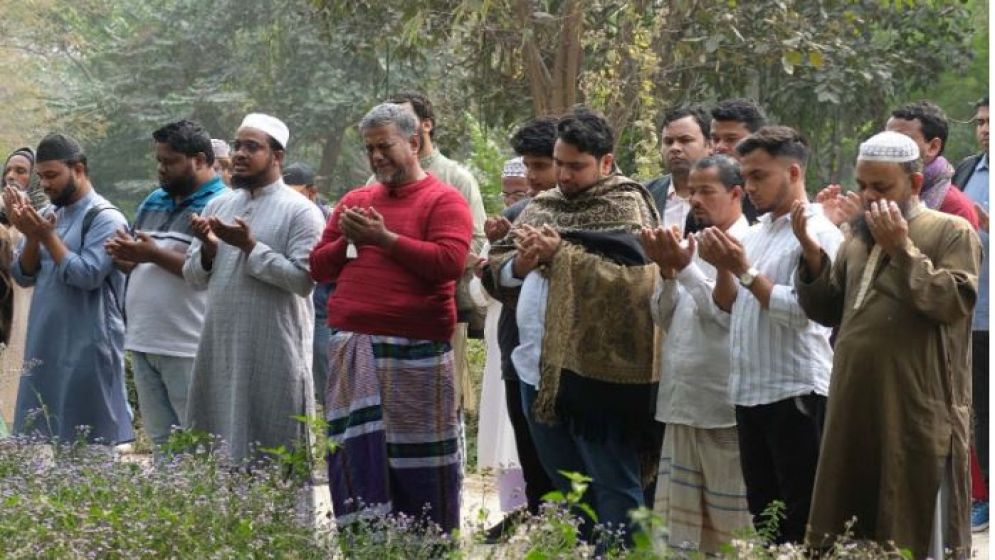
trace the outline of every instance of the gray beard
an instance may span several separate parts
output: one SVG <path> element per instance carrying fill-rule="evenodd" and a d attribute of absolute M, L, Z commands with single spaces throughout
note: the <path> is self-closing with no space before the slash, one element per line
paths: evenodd
<path fill-rule="evenodd" d="M 876 242 L 870 230 L 863 211 L 848 222 L 852 235 L 862 240 L 869 249 L 877 243 Z M 913 198 L 910 197 L 904 201 L 897 203 L 902 216 L 908 221 L 909 215 L 913 207 Z"/>

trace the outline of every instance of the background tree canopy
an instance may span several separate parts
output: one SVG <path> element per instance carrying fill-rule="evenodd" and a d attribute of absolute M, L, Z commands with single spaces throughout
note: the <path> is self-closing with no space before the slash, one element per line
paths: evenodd
<path fill-rule="evenodd" d="M 660 172 L 656 125 L 663 111 L 676 105 L 739 96 L 757 98 L 775 121 L 799 128 L 815 147 L 808 182 L 813 189 L 832 181 L 849 181 L 857 142 L 883 126 L 891 107 L 925 97 L 942 105 L 953 121 L 947 156 L 952 162 L 976 150 L 971 128 L 972 102 L 988 93 L 988 7 L 985 1 L 857 0 L 629 0 L 289 0 L 276 5 L 265 0 L 167 0 L 151 3 L 140 0 L 24 0 L 6 3 L 0 25 L 0 148 L 5 153 L 20 145 L 33 145 L 49 130 L 78 134 L 88 148 L 98 189 L 129 210 L 155 185 L 150 132 L 168 121 L 189 117 L 203 123 L 217 137 L 229 139 L 246 111 L 265 111 L 283 118 L 292 130 L 289 160 L 305 160 L 319 169 L 320 186 L 331 199 L 365 180 L 368 172 L 353 125 L 372 105 L 398 89 L 422 89 L 434 101 L 439 120 L 437 142 L 443 150 L 475 168 L 493 210 L 497 205 L 499 161 L 509 155 L 506 138 L 513 126 L 538 114 L 557 113 L 581 101 L 605 112 L 619 131 L 617 151 L 624 172 L 644 179 Z"/>

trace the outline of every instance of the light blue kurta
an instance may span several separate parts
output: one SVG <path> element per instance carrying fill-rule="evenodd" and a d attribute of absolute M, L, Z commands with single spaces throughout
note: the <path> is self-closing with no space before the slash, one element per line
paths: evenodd
<path fill-rule="evenodd" d="M 71 252 L 57 265 L 44 247 L 40 250 L 40 270 L 31 277 L 20 268 L 20 257 L 24 244 L 23 239 L 15 253 L 12 276 L 19 285 L 35 287 L 30 310 L 23 369 L 19 384 L 14 427 L 15 433 L 58 437 L 63 443 L 77 440 L 79 426 L 88 426 L 87 441 L 114 444 L 134 440 L 134 435 L 124 387 L 124 319 L 119 303 L 123 301 L 125 277 L 113 264 L 103 245 L 117 229 L 128 226 L 125 217 L 117 210 L 105 210 L 96 214 L 85 237 L 85 246 L 81 248 L 81 231 L 86 211 L 95 204 L 110 204 L 93 190 L 76 203 L 56 210 L 56 232 Z"/>

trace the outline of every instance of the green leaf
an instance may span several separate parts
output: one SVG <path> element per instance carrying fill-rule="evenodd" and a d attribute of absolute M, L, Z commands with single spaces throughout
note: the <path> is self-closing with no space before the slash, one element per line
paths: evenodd
<path fill-rule="evenodd" d="M 813 66 L 817 68 L 821 68 L 825 62 L 824 57 L 822 53 L 818 51 L 810 51 L 808 54 L 809 63 Z"/>

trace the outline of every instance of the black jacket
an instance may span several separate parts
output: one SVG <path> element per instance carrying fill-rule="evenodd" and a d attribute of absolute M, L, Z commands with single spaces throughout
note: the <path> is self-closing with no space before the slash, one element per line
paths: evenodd
<path fill-rule="evenodd" d="M 961 190 L 963 191 L 974 172 L 976 165 L 984 154 L 980 153 L 965 158 L 957 166 L 951 182 Z"/>

